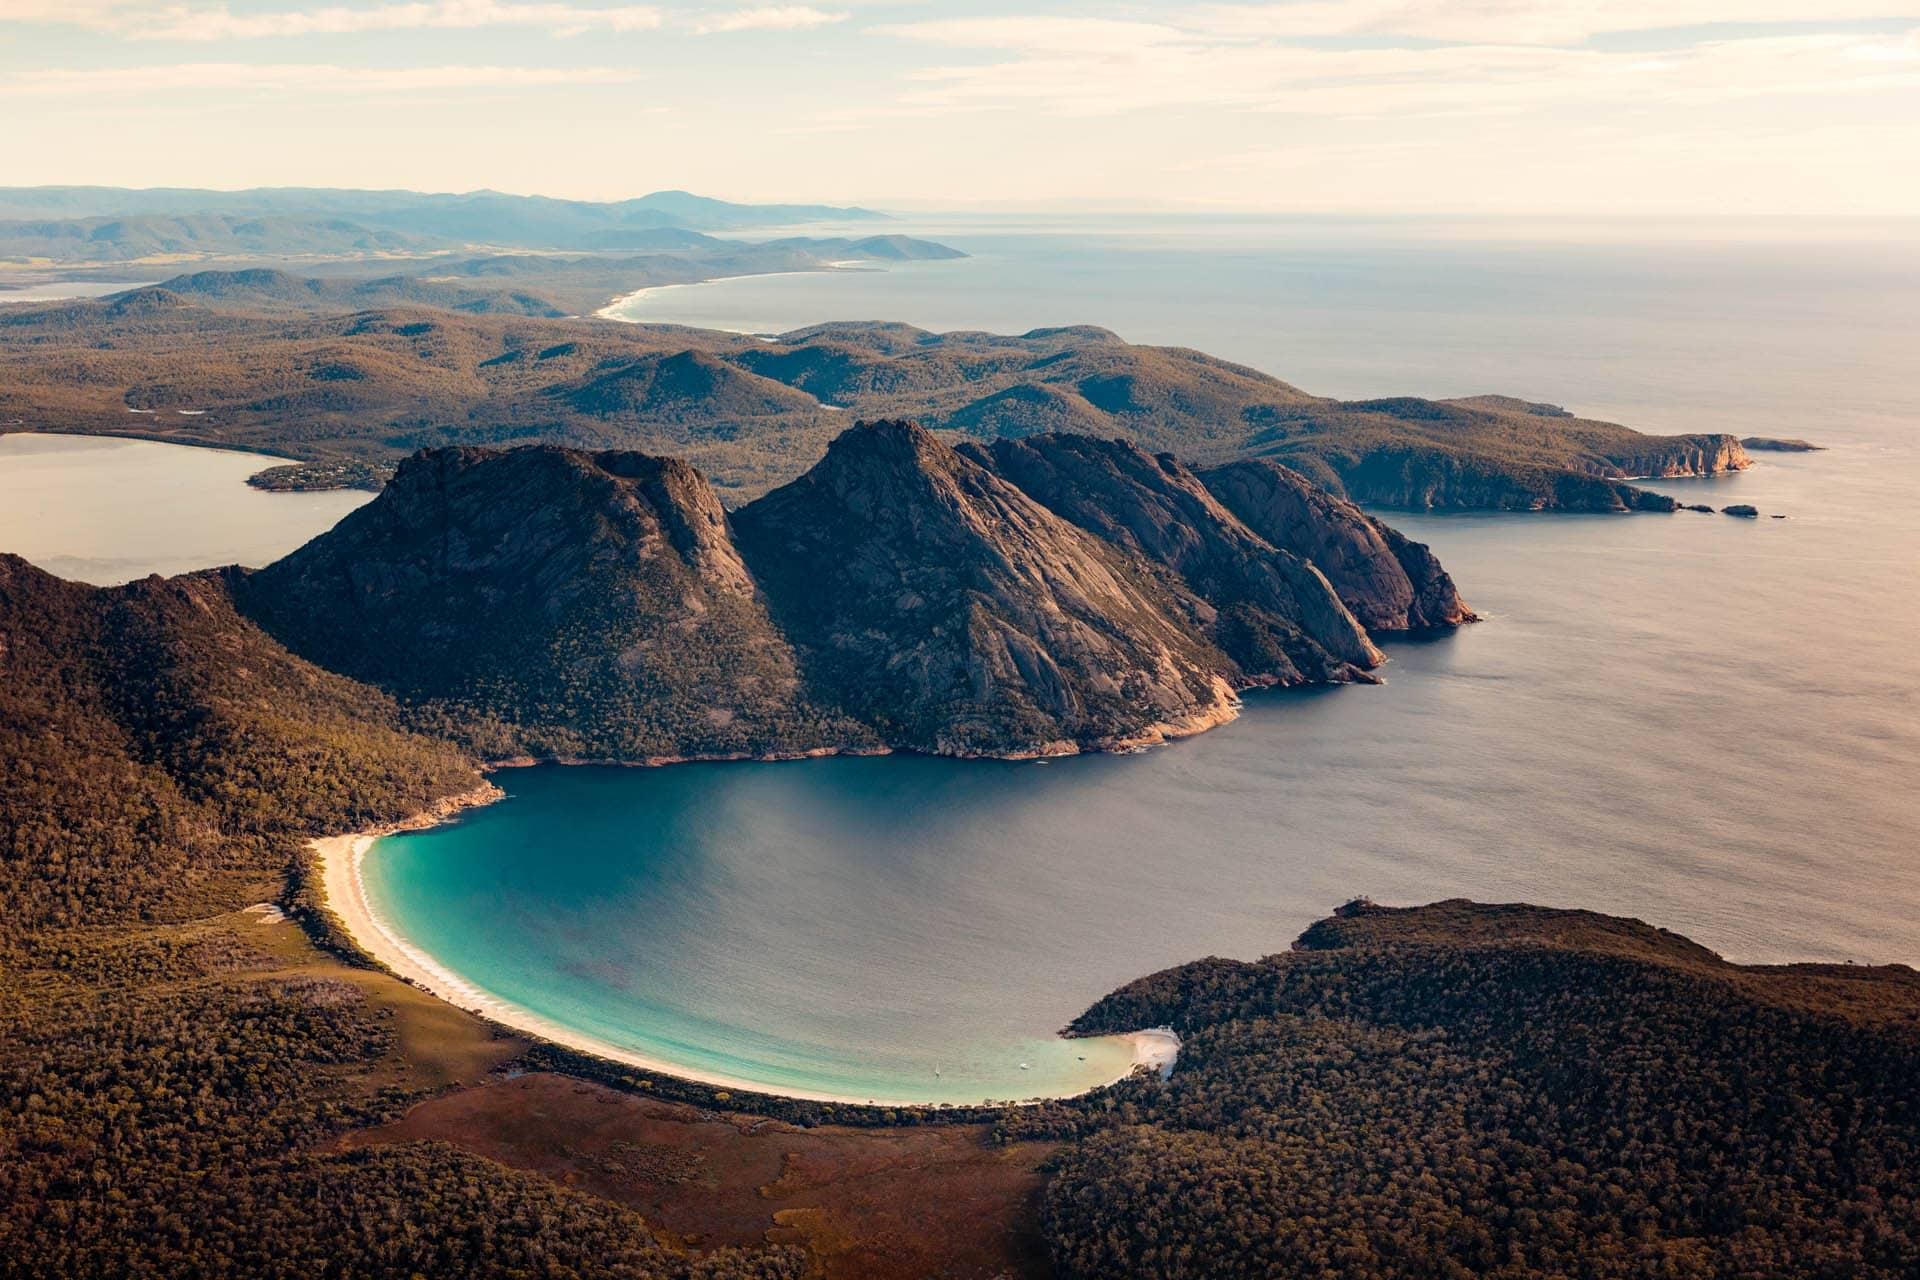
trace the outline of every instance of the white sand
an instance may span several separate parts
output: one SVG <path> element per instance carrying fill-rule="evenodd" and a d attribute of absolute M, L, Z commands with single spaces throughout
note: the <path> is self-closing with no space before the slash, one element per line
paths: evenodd
<path fill-rule="evenodd" d="M 671 290 L 688 289 L 740 280 L 795 276 L 828 274 L 838 271 L 867 268 L 863 259 L 844 262 L 831 262 L 820 267 L 784 271 L 752 272 L 739 275 L 719 276 L 706 279 L 646 286 L 618 296 L 593 313 L 594 317 L 626 323 L 677 323 L 669 321 L 663 322 L 622 314 L 622 309 L 626 304 L 644 296 Z M 720 332 L 750 333 L 752 331 L 720 329 Z"/>
<path fill-rule="evenodd" d="M 561 1025 L 477 987 L 444 967 L 432 956 L 411 943 L 370 907 L 360 866 L 381 833 L 360 833 L 316 839 L 309 844 L 319 859 L 325 902 L 355 945 L 397 975 L 449 1003 L 511 1029 L 614 1062 L 722 1088 L 841 1104 L 903 1107 L 936 1106 L 938 1101 L 845 1096 L 751 1082 L 654 1058 Z M 1125 1037 L 1133 1049 L 1132 1067 L 1148 1066 L 1167 1078 L 1180 1044 L 1177 1034 L 1165 1028 L 1135 1032 Z"/>

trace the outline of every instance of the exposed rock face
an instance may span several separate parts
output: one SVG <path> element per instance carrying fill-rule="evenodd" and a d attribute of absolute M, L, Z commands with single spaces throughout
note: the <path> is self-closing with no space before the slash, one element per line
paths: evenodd
<path fill-rule="evenodd" d="M 704 477 L 685 462 L 629 452 L 590 453 L 553 447 L 424 450 L 403 464 L 379 497 L 300 550 L 264 570 L 226 574 L 240 609 L 300 656 L 400 696 L 418 720 L 488 755 L 643 760 L 897 747 L 958 755 L 1022 756 L 1148 743 L 1202 730 L 1234 716 L 1241 687 L 1360 680 L 1383 659 L 1340 594 L 1300 548 L 1278 546 L 1236 516 L 1181 462 L 1122 443 L 1059 434 L 957 452 L 915 424 L 888 420 L 847 430 L 808 474 L 728 516 Z M 1356 594 L 1382 622 L 1423 626 L 1465 615 L 1445 575 L 1421 549 L 1331 499 L 1311 511 L 1362 536 L 1392 585 Z M 1319 530 L 1314 546 L 1340 549 L 1335 532 Z M 1357 565 L 1336 559 L 1345 578 L 1361 581 Z"/>
<path fill-rule="evenodd" d="M 1343 457 L 1315 467 L 1310 478 L 1356 502 L 1418 510 L 1455 509 L 1611 511 L 1672 511 L 1673 500 L 1601 474 L 1506 463 L 1493 464 L 1479 457 L 1430 448 L 1381 447 L 1349 461 Z M 1277 456 L 1286 463 L 1315 461 L 1309 457 L 1290 454 Z"/>
<path fill-rule="evenodd" d="M 767 591 L 776 616 L 801 648 L 814 687 L 897 745 L 956 754 L 1026 754 L 1158 739 L 1207 727 L 1233 715 L 1231 689 L 1242 673 L 1203 633 L 1212 608 L 1141 559 L 1064 520 L 1012 485 L 909 422 L 880 422 L 846 431 L 811 472 L 734 513 L 744 557 Z"/>
<path fill-rule="evenodd" d="M 1151 455 L 1127 442 L 1073 434 L 1048 434 L 1020 440 L 1001 439 L 990 446 L 962 445 L 961 452 L 992 469 L 1058 515 L 1116 545 L 1170 569 L 1219 612 L 1212 632 L 1216 641 L 1253 678 L 1288 684 L 1350 678 L 1349 668 L 1375 667 L 1384 659 L 1320 570 L 1292 548 L 1281 548 L 1251 530 L 1215 499 L 1194 473 L 1169 454 Z"/>
<path fill-rule="evenodd" d="M 725 513 L 704 477 L 682 461 L 624 452 L 593 454 L 540 446 L 506 452 L 442 448 L 405 461 L 381 496 L 299 551 L 235 583 L 242 606 L 296 651 L 326 666 L 379 684 L 412 701 L 444 705 L 486 747 L 504 753 L 627 758 L 808 749 L 844 737 L 845 727 L 822 723 L 804 706 L 792 651 L 772 624 L 729 537 Z"/>
<path fill-rule="evenodd" d="M 1709 476 L 1748 468 L 1752 463 L 1740 441 L 1731 435 L 1719 434 L 1694 435 L 1647 439 L 1642 447 L 1609 453 L 1608 460 L 1625 478 L 1668 478 Z"/>
<path fill-rule="evenodd" d="M 1352 614 L 1370 630 L 1405 631 L 1455 626 L 1475 619 L 1452 580 L 1426 546 L 1415 542 L 1287 467 L 1263 459 L 1238 462 L 1204 472 L 1199 478 L 1222 505 L 1266 541 L 1311 561 L 1327 578 Z"/>

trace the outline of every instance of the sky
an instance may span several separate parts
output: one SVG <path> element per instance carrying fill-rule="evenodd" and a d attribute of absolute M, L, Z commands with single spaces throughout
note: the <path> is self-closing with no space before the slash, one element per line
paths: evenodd
<path fill-rule="evenodd" d="M 1153 208 L 1325 213 L 1657 216 L 1920 216 L 1920 0 L 1291 0 L 1285 3 L 996 4 L 937 0 L 822 0 L 816 5 L 714 0 L 0 0 L 0 182 L 202 186 L 311 185 L 503 190 L 608 200 L 673 186 L 740 200 L 856 202 L 890 208 Z"/>

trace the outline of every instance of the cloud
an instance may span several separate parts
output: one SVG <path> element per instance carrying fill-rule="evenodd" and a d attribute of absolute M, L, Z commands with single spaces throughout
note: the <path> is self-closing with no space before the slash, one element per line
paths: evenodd
<path fill-rule="evenodd" d="M 0 20 L 61 22 L 135 40 L 207 41 L 441 29 L 508 27 L 543 29 L 561 37 L 597 30 L 621 32 L 657 29 L 664 21 L 660 9 L 645 5 L 599 6 L 529 0 L 421 0 L 361 6 L 331 5 L 317 8 L 238 13 L 226 6 L 145 3 L 140 0 L 83 0 L 49 3 L 44 0 L 9 0 Z"/>
<path fill-rule="evenodd" d="M 845 12 L 831 12 L 808 6 L 787 5 L 746 8 L 718 14 L 695 22 L 692 28 L 697 35 L 751 31 L 787 31 L 816 28 L 845 21 L 850 15 Z"/>
<path fill-rule="evenodd" d="M 999 54 L 987 60 L 924 68 L 908 73 L 907 102 L 930 106 L 1019 109 L 1086 118 L 1182 107 L 1357 117 L 1518 113 L 1562 106 L 1642 111 L 1654 105 L 1717 102 L 1746 97 L 1854 94 L 1920 88 L 1920 64 L 1912 56 L 1917 34 L 1820 33 L 1695 43 L 1656 54 L 1522 44 L 1323 48 L 1221 35 L 1205 27 L 1070 19 L 982 18 L 915 23 L 883 29 L 897 36 L 953 49 Z"/>
<path fill-rule="evenodd" d="M 641 77 L 634 71 L 611 67 L 545 68 L 482 66 L 450 66 L 375 68 L 319 64 L 198 63 L 119 68 L 52 69 L 22 71 L 0 79 L 0 97 L 91 97 L 110 95 L 176 94 L 201 90 L 225 93 L 298 91 L 358 95 L 375 93 L 566 86 L 631 82 Z"/>
<path fill-rule="evenodd" d="M 1917 0 L 1825 0 L 1815 8 L 1800 0 L 1297 0 L 1285 3 L 1208 5 L 1190 11 L 1191 22 L 1217 35 L 1289 38 L 1348 36 L 1395 36 L 1452 42 L 1519 44 L 1577 44 L 1602 34 L 1743 24 L 1827 24 L 1854 20 L 1920 17 Z"/>

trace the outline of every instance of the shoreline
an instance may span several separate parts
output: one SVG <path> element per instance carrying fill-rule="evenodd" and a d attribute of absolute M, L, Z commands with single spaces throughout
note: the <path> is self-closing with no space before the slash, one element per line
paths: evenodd
<path fill-rule="evenodd" d="M 721 1089 L 839 1105 L 925 1108 L 1001 1105 L 1023 1106 L 1080 1096 L 1121 1081 L 1143 1066 L 1167 1078 L 1177 1057 L 1181 1040 L 1170 1028 L 1146 1029 L 1114 1037 L 1127 1042 L 1133 1054 L 1127 1072 L 1078 1092 L 1035 1099 L 959 1101 L 854 1096 L 770 1085 L 678 1064 L 617 1045 L 563 1025 L 485 990 L 456 974 L 409 940 L 374 910 L 366 894 L 362 863 L 377 841 L 387 835 L 437 826 L 463 810 L 503 799 L 505 793 L 490 781 L 474 791 L 446 799 L 414 818 L 358 832 L 310 839 L 307 846 L 318 859 L 318 882 L 323 902 L 348 942 L 396 976 L 447 1003 L 509 1029 L 610 1062 Z"/>
<path fill-rule="evenodd" d="M 592 318 L 627 324 L 674 324 L 679 322 L 644 319 L 616 314 L 617 310 L 627 303 L 650 293 L 710 285 L 736 280 L 826 274 L 860 270 L 885 270 L 880 267 L 867 267 L 863 259 L 835 262 L 818 267 L 715 276 L 699 280 L 674 282 L 645 286 L 617 296 L 592 313 Z M 740 334 L 746 336 L 759 336 L 755 330 L 717 329 L 713 331 Z"/>

